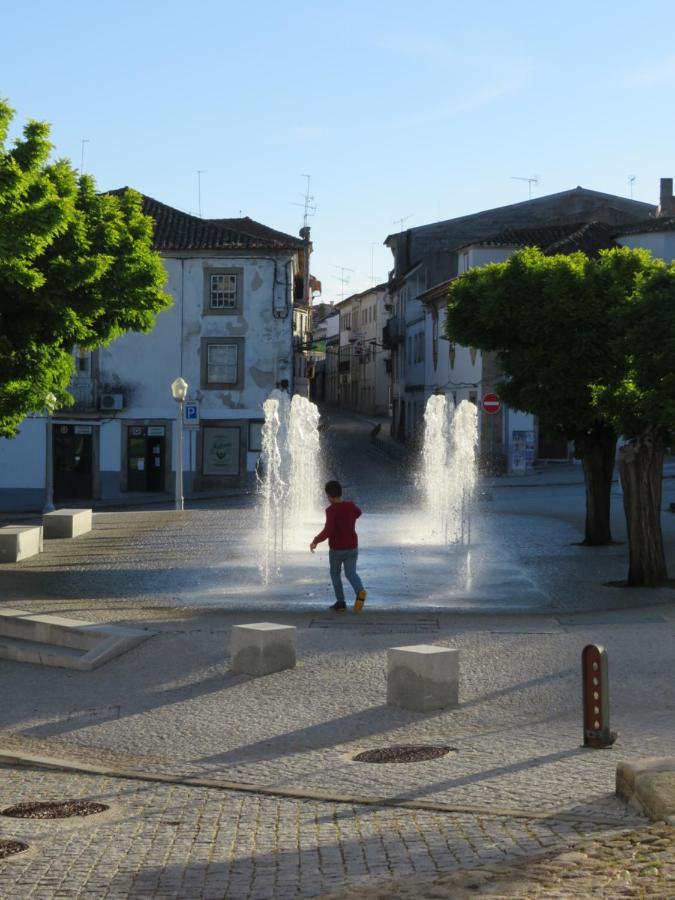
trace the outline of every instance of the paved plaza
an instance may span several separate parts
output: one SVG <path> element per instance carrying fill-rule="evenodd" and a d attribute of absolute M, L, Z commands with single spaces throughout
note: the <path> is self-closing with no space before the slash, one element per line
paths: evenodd
<path fill-rule="evenodd" d="M 609 586 L 625 577 L 627 556 L 618 485 L 613 493 L 615 546 L 593 549 L 578 546 L 583 526 L 583 487 L 573 469 L 483 485 L 473 514 L 471 546 L 440 547 L 429 537 L 408 465 L 370 442 L 368 423 L 335 417 L 327 436 L 332 469 L 362 508 L 360 570 L 370 592 L 364 613 L 333 616 L 325 550 L 310 556 L 307 546 L 321 523 L 307 522 L 306 533 L 290 535 L 279 573 L 266 585 L 261 582 L 259 518 L 253 497 L 213 500 L 180 513 L 159 509 L 96 512 L 93 532 L 73 541 L 50 541 L 43 555 L 0 571 L 1 600 L 12 607 L 147 628 L 149 640 L 91 673 L 0 661 L 3 690 L 0 705 L 0 808 L 23 801 L 78 797 L 102 800 L 111 809 L 86 819 L 50 822 L 0 818 L 0 838 L 23 840 L 31 849 L 0 862 L 0 896 L 234 898 L 341 896 L 459 896 L 480 884 L 492 896 L 555 896 L 541 880 L 568 862 L 582 880 L 555 889 L 560 896 L 583 896 L 590 883 L 599 896 L 672 896 L 673 862 L 666 825 L 660 830 L 614 796 L 616 762 L 630 757 L 672 755 L 675 744 L 675 606 L 671 589 L 648 591 Z M 460 707 L 434 713 L 415 713 L 386 706 L 386 649 L 423 642 L 460 649 Z M 229 672 L 229 634 L 233 624 L 265 620 L 298 626 L 297 668 L 256 679 Z M 610 751 L 582 749 L 580 653 L 589 642 L 604 644 L 609 654 L 612 726 L 620 736 Z M 377 765 L 353 761 L 359 751 L 408 743 L 449 746 L 449 753 L 426 763 Z M 675 516 L 663 513 L 671 573 L 675 570 Z M 622 850 L 646 863 L 639 869 L 618 866 Z M 60 771 L 26 765 L 37 758 L 58 763 Z M 664 507 L 675 498 L 674 481 L 666 477 Z"/>

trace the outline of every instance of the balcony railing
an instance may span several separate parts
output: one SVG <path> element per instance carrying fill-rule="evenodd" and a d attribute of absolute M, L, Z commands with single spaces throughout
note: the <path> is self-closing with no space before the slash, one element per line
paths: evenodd
<path fill-rule="evenodd" d="M 91 378 L 73 377 L 68 389 L 75 401 L 74 405 L 71 409 L 83 411 L 96 409 L 97 401 L 97 385 L 96 380 Z"/>

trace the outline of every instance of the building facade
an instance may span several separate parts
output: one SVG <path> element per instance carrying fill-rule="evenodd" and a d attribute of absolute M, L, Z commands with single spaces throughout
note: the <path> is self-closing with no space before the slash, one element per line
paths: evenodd
<path fill-rule="evenodd" d="M 382 344 L 383 331 L 390 314 L 386 300 L 388 286 L 381 284 L 348 298 L 335 305 L 339 312 L 338 387 L 338 403 L 342 408 L 370 416 L 389 416 L 391 397 L 390 350 Z"/>
<path fill-rule="evenodd" d="M 504 407 L 495 415 L 483 410 L 480 401 L 485 392 L 492 392 L 500 376 L 493 357 L 484 359 L 479 351 L 450 344 L 444 337 L 444 319 L 448 285 L 452 280 L 473 266 L 506 260 L 517 247 L 533 242 L 527 234 L 534 230 L 559 229 L 558 239 L 568 237 L 589 223 L 614 229 L 629 228 L 655 214 L 655 208 L 651 205 L 608 194 L 577 188 L 570 191 L 415 228 L 389 236 L 385 242 L 394 255 L 394 267 L 387 287 L 392 314 L 384 340 L 392 349 L 392 434 L 402 440 L 412 441 L 421 431 L 425 404 L 431 394 L 441 392 L 451 395 L 455 403 L 467 398 L 479 404 L 480 452 L 483 457 L 501 461 L 497 467 L 505 468 L 511 458 L 512 432 L 532 434 L 538 430 L 532 418 Z M 558 441 L 559 446 L 548 448 L 558 458 L 567 456 L 567 443 Z M 519 231 L 517 238 L 503 233 Z"/>
<path fill-rule="evenodd" d="M 154 246 L 161 254 L 167 273 L 167 290 L 175 304 L 159 315 L 150 334 L 129 333 L 89 354 L 75 350 L 75 368 L 71 391 L 76 404 L 55 413 L 51 421 L 36 415 L 25 420 L 16 439 L 0 441 L 0 509 L 40 509 L 45 491 L 48 440 L 52 444 L 54 500 L 118 500 L 173 493 L 176 465 L 183 465 L 185 493 L 215 492 L 244 484 L 252 477 L 259 454 L 263 401 L 276 386 L 293 392 L 299 365 L 294 346 L 294 326 L 306 337 L 308 317 L 302 285 L 307 276 L 310 247 L 308 234 L 300 240 L 247 218 L 210 220 L 195 218 L 144 196 L 143 208 L 155 221 Z M 183 460 L 176 460 L 177 406 L 171 395 L 171 384 L 180 374 L 189 385 L 184 415 Z"/>

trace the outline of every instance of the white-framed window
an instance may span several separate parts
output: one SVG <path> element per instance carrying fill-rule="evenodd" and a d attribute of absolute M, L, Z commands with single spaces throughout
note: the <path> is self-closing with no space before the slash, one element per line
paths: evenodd
<path fill-rule="evenodd" d="M 208 348 L 208 365 L 207 380 L 209 384 L 217 383 L 222 384 L 235 383 L 237 379 L 238 363 L 238 344 L 210 344 Z"/>
<path fill-rule="evenodd" d="M 203 390 L 242 390 L 243 385 L 244 338 L 201 338 L 201 386 Z"/>
<path fill-rule="evenodd" d="M 210 281 L 210 302 L 209 304 L 211 309 L 232 309 L 236 307 L 237 303 L 237 274 L 227 273 L 213 273 L 209 275 Z"/>

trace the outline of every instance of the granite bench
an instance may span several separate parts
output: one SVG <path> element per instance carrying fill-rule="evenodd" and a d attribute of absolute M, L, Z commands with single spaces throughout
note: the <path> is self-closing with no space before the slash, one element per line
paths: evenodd
<path fill-rule="evenodd" d="M 296 627 L 264 622 L 233 626 L 231 636 L 231 672 L 238 674 L 246 674 L 256 676 L 269 674 L 295 667 L 296 659 L 296 637 L 297 631 Z"/>
<path fill-rule="evenodd" d="M 59 509 L 43 515 L 44 539 L 73 538 L 86 533 L 92 530 L 92 509 Z"/>
<path fill-rule="evenodd" d="M 387 704 L 418 711 L 427 711 L 457 706 L 459 701 L 459 650 L 430 645 L 415 645 L 406 647 L 388 648 L 387 653 Z"/>

